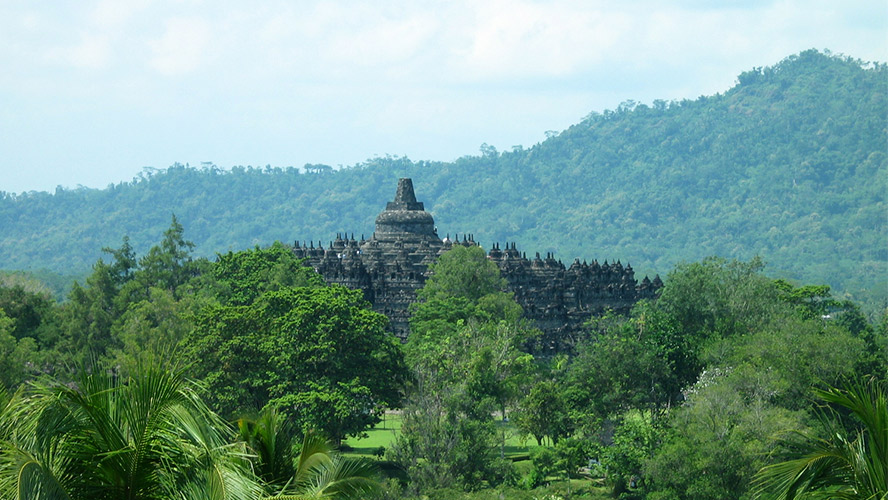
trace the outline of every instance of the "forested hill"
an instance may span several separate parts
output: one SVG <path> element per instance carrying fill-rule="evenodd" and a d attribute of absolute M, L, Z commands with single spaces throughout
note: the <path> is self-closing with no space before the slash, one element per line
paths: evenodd
<path fill-rule="evenodd" d="M 200 256 L 282 241 L 332 240 L 338 231 L 370 236 L 375 216 L 394 195 L 397 177 L 413 177 L 417 196 L 434 215 L 441 235 L 469 232 L 488 249 L 492 242 L 514 241 L 529 254 L 552 251 L 567 264 L 576 257 L 627 261 L 640 273 L 668 272 L 676 262 L 697 260 L 709 255 L 746 259 L 759 255 L 768 263 L 770 274 L 810 283 L 824 283 L 873 304 L 888 298 L 888 103 L 888 71 L 885 64 L 874 65 L 808 50 L 770 67 L 741 73 L 735 86 L 724 93 L 680 102 L 626 103 L 613 111 L 592 114 L 581 122 L 533 147 L 500 152 L 483 145 L 481 155 L 444 163 L 382 157 L 340 170 L 315 165 L 308 169 L 235 167 L 229 170 L 175 166 L 103 189 L 60 189 L 53 193 L 2 194 L 0 205 L 0 269 L 48 269 L 66 273 L 86 271 L 100 256 L 102 246 L 118 247 L 125 234 L 140 253 L 159 241 L 174 212 Z"/>

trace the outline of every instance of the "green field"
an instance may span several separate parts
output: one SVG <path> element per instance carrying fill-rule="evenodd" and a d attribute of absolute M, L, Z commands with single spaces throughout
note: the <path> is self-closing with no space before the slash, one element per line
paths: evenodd
<path fill-rule="evenodd" d="M 373 456 L 375 451 L 382 447 L 388 449 L 394 443 L 401 426 L 401 416 L 400 412 L 387 412 L 384 416 L 382 421 L 375 427 L 366 432 L 367 436 L 360 438 L 351 438 L 343 441 L 343 448 L 347 455 Z"/>
<path fill-rule="evenodd" d="M 347 455 L 373 456 L 381 446 L 388 450 L 394 442 L 400 430 L 401 424 L 401 412 L 388 412 L 381 423 L 366 432 L 366 437 L 347 439 L 343 441 L 343 449 Z M 497 425 L 501 438 L 505 438 L 504 447 L 504 455 L 516 461 L 527 460 L 531 449 L 537 447 L 533 437 L 521 436 L 519 431 L 510 423 L 497 420 Z"/>
<path fill-rule="evenodd" d="M 468 493 L 449 490 L 432 493 L 428 499 L 447 498 L 458 498 L 468 500 L 478 500 L 506 498 L 527 499 L 564 497 L 569 489 L 564 478 L 552 476 L 547 478 L 548 485 L 532 490 L 525 490 L 513 488 L 502 488 Z M 393 445 L 401 428 L 402 418 L 400 412 L 388 412 L 381 423 L 366 432 L 366 437 L 348 439 L 343 441 L 343 451 L 350 456 L 376 457 L 381 446 L 386 450 Z M 497 425 L 504 442 L 503 454 L 514 461 L 517 472 L 522 476 L 528 474 L 532 468 L 530 454 L 537 446 L 535 439 L 528 436 L 522 436 L 511 423 L 497 420 Z M 603 486 L 601 479 L 571 479 L 570 489 L 572 498 L 587 498 L 591 499 L 610 498 L 608 494 L 609 489 Z"/>

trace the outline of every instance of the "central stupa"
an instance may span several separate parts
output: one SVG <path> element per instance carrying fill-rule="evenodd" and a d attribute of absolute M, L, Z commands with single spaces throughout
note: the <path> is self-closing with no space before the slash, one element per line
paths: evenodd
<path fill-rule="evenodd" d="M 303 258 L 328 281 L 364 291 L 365 297 L 373 306 L 375 310 L 389 317 L 392 331 L 403 340 L 409 332 L 409 304 L 416 301 L 416 291 L 423 286 L 427 276 L 428 266 L 436 260 L 438 256 L 453 246 L 449 239 L 442 240 L 438 235 L 432 215 L 424 210 L 424 204 L 416 201 L 412 180 L 408 178 L 400 178 L 395 197 L 377 217 L 375 223 L 375 231 L 371 238 L 358 240 L 339 233 L 326 250 L 320 245 L 295 243 L 294 250 L 297 256 Z M 475 245 L 468 236 L 461 245 Z"/>
<path fill-rule="evenodd" d="M 408 178 L 400 178 L 394 201 L 388 202 L 384 211 L 379 214 L 375 221 L 375 232 L 370 241 L 416 243 L 427 242 L 433 245 L 441 246 L 442 242 L 437 233 L 432 215 L 425 211 L 423 203 L 416 201 L 412 181 Z"/>

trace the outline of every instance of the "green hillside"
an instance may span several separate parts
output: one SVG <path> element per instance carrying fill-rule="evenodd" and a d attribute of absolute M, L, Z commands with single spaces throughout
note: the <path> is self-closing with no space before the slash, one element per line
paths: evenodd
<path fill-rule="evenodd" d="M 629 261 L 639 274 L 666 273 L 678 262 L 698 260 L 709 255 L 746 259 L 758 255 L 766 260 L 770 274 L 810 283 L 823 283 L 869 304 L 884 304 L 888 291 L 888 67 L 807 50 L 770 67 L 743 72 L 735 86 L 722 94 L 678 102 L 625 103 L 616 110 L 596 114 L 532 147 L 503 152 L 482 145 L 482 154 L 449 162 L 414 161 L 397 157 L 379 158 L 337 171 L 321 165 L 309 169 L 236 167 L 230 170 L 176 165 L 105 189 L 58 190 L 54 193 L 3 194 L 0 198 L 0 269 L 47 269 L 62 273 L 86 272 L 105 246 L 117 247 L 126 234 L 140 254 L 157 241 L 175 213 L 201 256 L 280 241 L 332 240 L 337 232 L 371 235 L 375 216 L 393 196 L 397 177 L 412 176 L 418 197 L 434 215 L 441 234 L 470 233 L 487 248 L 493 242 L 515 241 L 527 253 L 552 251 L 565 262 L 578 258 Z"/>

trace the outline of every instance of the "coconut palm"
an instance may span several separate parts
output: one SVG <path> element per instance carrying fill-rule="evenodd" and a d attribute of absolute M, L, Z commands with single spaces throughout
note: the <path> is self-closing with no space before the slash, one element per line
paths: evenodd
<path fill-rule="evenodd" d="M 74 384 L 68 385 L 50 381 L 39 382 L 13 395 L 9 403 L 0 409 L 0 498 L 94 500 L 196 498 L 220 500 L 257 499 L 261 494 L 261 485 L 250 469 L 244 444 L 234 441 L 232 429 L 204 405 L 194 384 L 185 380 L 181 371 L 143 364 L 132 375 L 124 378 L 100 369 L 86 370 Z"/>
<path fill-rule="evenodd" d="M 238 438 L 246 444 L 253 455 L 253 470 L 263 481 L 268 492 L 279 492 L 291 482 L 295 474 L 295 466 L 294 445 L 298 437 L 298 431 L 284 415 L 273 409 L 266 409 L 257 416 L 253 417 L 244 416 L 237 420 Z"/>
<path fill-rule="evenodd" d="M 305 433 L 297 450 L 294 446 L 298 443 L 300 433 L 284 415 L 271 408 L 266 408 L 256 419 L 242 418 L 238 420 L 239 436 L 254 454 L 254 470 L 265 481 L 266 491 L 270 498 L 291 499 L 328 498 L 335 499 L 357 499 L 364 498 L 380 489 L 377 468 L 370 460 L 345 458 L 335 450 L 329 440 L 313 432 Z"/>
<path fill-rule="evenodd" d="M 816 391 L 817 396 L 824 401 L 847 409 L 860 421 L 861 427 L 856 433 L 850 436 L 841 428 L 835 415 L 830 418 L 825 413 L 822 418 L 828 431 L 826 439 L 795 432 L 795 438 L 785 442 L 792 451 L 791 459 L 762 468 L 756 478 L 760 493 L 773 495 L 776 499 L 823 498 L 882 500 L 888 499 L 888 391 L 884 382 L 871 381 L 867 384 L 855 383 L 845 390 L 834 388 Z"/>

